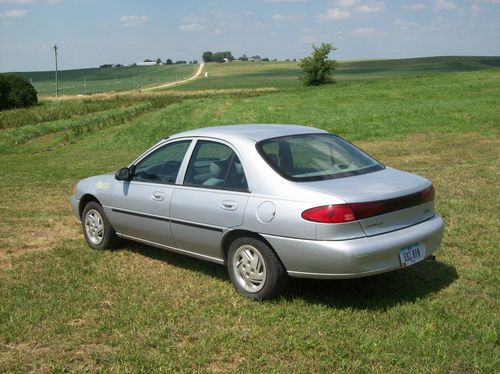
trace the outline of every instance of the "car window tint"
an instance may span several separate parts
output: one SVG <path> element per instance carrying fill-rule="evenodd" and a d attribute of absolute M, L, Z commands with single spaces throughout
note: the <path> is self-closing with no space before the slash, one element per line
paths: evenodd
<path fill-rule="evenodd" d="M 310 181 L 339 178 L 382 170 L 385 167 L 374 159 L 351 144 L 338 137 L 328 134 L 303 134 L 269 139 L 258 143 L 257 148 L 259 152 L 269 164 L 285 178 L 296 181 Z"/>
<path fill-rule="evenodd" d="M 182 161 L 191 142 L 190 139 L 186 141 L 180 141 L 168 144 L 154 151 L 136 164 L 134 174 L 134 180 L 168 184 L 174 184 Z"/>
<path fill-rule="evenodd" d="M 245 191 L 248 189 L 245 175 L 240 161 L 232 149 L 224 144 L 208 141 L 198 141 L 190 161 L 186 174 L 184 183 L 187 185 L 198 186 L 209 188 L 228 189 Z"/>

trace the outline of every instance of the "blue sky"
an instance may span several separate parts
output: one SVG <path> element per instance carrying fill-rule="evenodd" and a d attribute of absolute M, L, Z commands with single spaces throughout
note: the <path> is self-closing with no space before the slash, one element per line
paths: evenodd
<path fill-rule="evenodd" d="M 303 57 L 311 52 L 311 43 L 331 42 L 339 49 L 331 56 L 336 59 L 394 58 L 445 55 L 500 55 L 500 0 L 418 0 L 396 1 L 361 0 L 210 0 L 202 1 L 180 0 L 175 1 L 79 0 L 0 0 L 0 71 L 53 70 L 53 44 L 59 45 L 60 69 L 71 69 L 96 66 L 106 63 L 128 63 L 153 58 L 180 60 L 199 59 L 204 50 L 230 50 L 236 58 L 243 54 L 282 59 Z"/>

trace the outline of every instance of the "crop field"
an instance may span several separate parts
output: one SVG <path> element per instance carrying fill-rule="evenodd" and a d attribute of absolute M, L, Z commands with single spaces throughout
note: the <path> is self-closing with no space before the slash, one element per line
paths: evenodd
<path fill-rule="evenodd" d="M 104 92 L 117 92 L 144 88 L 185 79 L 193 75 L 199 65 L 190 65 L 180 64 L 137 67 L 123 67 L 64 70 L 59 72 L 59 95 L 80 95 Z M 244 62 L 237 61 L 230 63 L 210 63 L 205 66 L 204 72 L 208 72 L 208 76 L 167 90 L 210 90 L 219 89 L 296 88 L 301 87 L 299 62 L 287 61 L 265 62 Z M 433 57 L 389 60 L 343 61 L 339 62 L 336 76 L 336 80 L 371 79 L 378 79 L 392 77 L 401 77 L 420 76 L 442 72 L 476 71 L 500 66 L 500 57 L 476 56 L 478 57 Z M 54 71 L 20 73 L 33 82 L 39 96 L 55 96 Z"/>
<path fill-rule="evenodd" d="M 249 89 L 204 92 L 175 90 L 61 100 L 47 99 L 34 108 L 0 112 L 0 372 L 9 372 L 259 372 L 368 372 L 389 373 L 416 372 L 491 373 L 500 371 L 500 308 L 498 244 L 500 240 L 500 68 L 418 75 L 388 74 L 380 79 L 339 79 L 337 85 L 308 88 L 283 85 L 272 91 Z M 444 241 L 435 261 L 424 261 L 414 267 L 364 279 L 333 281 L 293 280 L 282 297 L 272 302 L 252 302 L 236 294 L 224 267 L 126 241 L 117 250 L 97 252 L 86 247 L 78 221 L 70 213 L 69 199 L 75 182 L 87 176 L 116 171 L 164 136 L 190 128 L 235 123 L 299 123 L 323 128 L 352 141 L 387 165 L 429 177 L 435 185 L 437 209 L 447 223 Z M 201 90 L 201 79 L 184 87 Z M 220 88 L 238 88 L 225 84 L 221 74 Z M 284 66 L 281 81 L 291 73 Z"/>
<path fill-rule="evenodd" d="M 68 70 L 59 71 L 58 75 L 59 85 L 59 95 L 81 95 L 99 92 L 118 91 L 138 89 L 146 87 L 185 79 L 194 74 L 198 65 L 196 64 L 142 66 L 130 67 L 96 68 Z M 42 72 L 35 72 L 19 73 L 31 81 L 37 91 L 39 96 L 51 95 L 55 95 L 55 75 L 54 71 L 46 71 Z"/>
<path fill-rule="evenodd" d="M 359 79 L 376 79 L 392 77 L 398 77 L 421 76 L 441 72 L 448 72 L 471 71 L 492 68 L 500 66 L 500 57 L 428 57 L 422 58 L 388 60 L 340 61 L 337 66 L 336 77 L 337 81 Z M 234 62 L 229 64 L 209 63 L 204 70 L 210 75 L 206 78 L 199 79 L 184 85 L 175 87 L 174 90 L 203 90 L 214 89 L 271 87 L 278 88 L 286 88 L 299 87 L 301 83 L 298 78 L 301 72 L 297 62 Z"/>

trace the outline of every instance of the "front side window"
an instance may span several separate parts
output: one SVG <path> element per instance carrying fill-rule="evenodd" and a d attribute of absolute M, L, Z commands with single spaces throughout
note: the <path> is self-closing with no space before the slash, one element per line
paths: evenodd
<path fill-rule="evenodd" d="M 223 144 L 210 141 L 198 141 L 189 164 L 184 182 L 185 185 L 198 186 L 209 188 L 226 189 L 240 191 L 247 191 L 248 189 L 246 178 L 240 160 L 231 148 Z"/>
<path fill-rule="evenodd" d="M 368 173 L 384 169 L 383 165 L 345 140 L 330 134 L 303 134 L 270 139 L 262 141 L 257 144 L 257 149 L 263 158 L 282 176 L 292 181 L 314 181 L 338 178 Z"/>
<path fill-rule="evenodd" d="M 150 182 L 166 184 L 174 184 L 183 159 L 191 142 L 189 139 L 185 141 L 179 141 L 171 143 L 157 149 L 138 162 L 135 166 L 134 176 L 133 180 L 146 182 Z"/>

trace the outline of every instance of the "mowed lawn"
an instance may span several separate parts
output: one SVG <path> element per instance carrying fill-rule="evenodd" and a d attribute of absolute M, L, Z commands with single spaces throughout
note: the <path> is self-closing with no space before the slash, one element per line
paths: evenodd
<path fill-rule="evenodd" d="M 333 86 L 317 88 L 295 88 L 273 92 L 244 90 L 234 93 L 181 94 L 168 91 L 159 94 L 80 100 L 46 101 L 36 108 L 3 112 L 0 116 L 0 315 L 0 372 L 114 371 L 119 372 L 381 372 L 462 372 L 499 372 L 499 250 L 500 69 L 437 74 L 419 77 L 342 81 Z M 436 188 L 437 209 L 447 223 L 445 237 L 436 262 L 426 261 L 408 269 L 358 280 L 325 281 L 293 280 L 282 298 L 270 302 L 252 302 L 235 293 L 224 267 L 126 241 L 119 250 L 96 252 L 86 247 L 78 224 L 71 214 L 68 200 L 75 181 L 90 175 L 115 171 L 165 135 L 185 129 L 229 123 L 298 123 L 321 127 L 349 139 L 386 164 L 431 178 Z"/>

